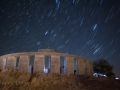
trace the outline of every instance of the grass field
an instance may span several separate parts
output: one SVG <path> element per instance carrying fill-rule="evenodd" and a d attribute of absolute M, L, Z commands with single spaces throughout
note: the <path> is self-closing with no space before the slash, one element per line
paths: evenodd
<path fill-rule="evenodd" d="M 31 74 L 27 72 L 17 71 L 8 70 L 4 70 L 0 72 L 0 90 L 102 90 L 100 89 L 107 90 L 120 90 L 120 83 L 119 81 L 106 79 L 107 80 L 102 79 L 98 79 L 98 78 L 84 76 L 76 75 L 57 74 L 55 73 L 44 74 L 44 73 Z"/>

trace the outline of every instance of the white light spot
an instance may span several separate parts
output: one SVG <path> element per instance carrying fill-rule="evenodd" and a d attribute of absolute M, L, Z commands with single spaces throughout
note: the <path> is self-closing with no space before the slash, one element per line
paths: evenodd
<path fill-rule="evenodd" d="M 116 80 L 119 80 L 120 78 L 117 78 L 116 76 Z"/>
<path fill-rule="evenodd" d="M 84 18 L 83 18 L 80 23 L 80 27 L 83 23 Z"/>
<path fill-rule="evenodd" d="M 95 24 L 93 28 L 93 30 L 95 30 L 97 26 L 97 24 Z"/>
<path fill-rule="evenodd" d="M 100 3 L 101 5 L 103 1 L 103 0 L 101 0 Z"/>
<path fill-rule="evenodd" d="M 100 47 L 98 48 L 94 51 L 94 56 L 100 49 Z"/>
<path fill-rule="evenodd" d="M 45 34 L 46 36 L 48 33 L 48 31 L 46 31 Z"/>
<path fill-rule="evenodd" d="M 69 17 L 68 15 L 67 20 L 69 20 L 70 16 Z"/>
<path fill-rule="evenodd" d="M 76 0 L 73 0 L 73 4 L 75 1 Z"/>
<path fill-rule="evenodd" d="M 39 41 L 38 40 L 37 45 L 40 45 L 42 43 Z"/>
<path fill-rule="evenodd" d="M 58 34 L 54 34 L 54 36 L 52 37 L 54 37 Z"/>
<path fill-rule="evenodd" d="M 58 9 L 60 5 L 60 1 L 58 0 L 56 0 L 57 9 Z"/>
<path fill-rule="evenodd" d="M 44 72 L 47 73 L 48 73 L 48 69 L 44 68 Z"/>

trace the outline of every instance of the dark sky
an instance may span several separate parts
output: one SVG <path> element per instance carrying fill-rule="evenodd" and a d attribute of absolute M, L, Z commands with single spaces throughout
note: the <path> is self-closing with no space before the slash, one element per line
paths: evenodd
<path fill-rule="evenodd" d="M 0 55 L 19 52 L 23 52 L 36 51 L 40 48 L 51 48 L 56 49 L 60 52 L 65 53 L 77 55 L 84 57 L 92 61 L 97 60 L 95 59 L 103 58 L 109 61 L 111 63 L 110 64 L 114 65 L 114 71 L 119 78 L 120 76 L 120 22 L 120 0 L 0 0 Z"/>

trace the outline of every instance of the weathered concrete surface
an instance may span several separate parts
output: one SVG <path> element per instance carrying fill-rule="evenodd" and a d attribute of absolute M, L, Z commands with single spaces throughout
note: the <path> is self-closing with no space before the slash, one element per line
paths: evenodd
<path fill-rule="evenodd" d="M 84 58 L 83 63 L 83 67 L 84 75 L 87 75 L 87 71 L 86 60 Z"/>
<path fill-rule="evenodd" d="M 64 67 L 65 69 L 65 73 L 70 74 L 74 74 L 74 58 L 77 59 L 78 73 L 80 75 L 92 75 L 93 73 L 93 64 L 88 60 L 84 58 L 74 55 L 61 53 L 57 53 L 57 51 L 52 49 L 39 49 L 38 51 L 40 52 L 30 52 L 16 53 L 4 55 L 0 56 L 0 70 L 7 68 L 12 69 L 14 69 L 16 61 L 14 57 L 20 57 L 18 66 L 18 70 L 27 71 L 28 71 L 29 63 L 29 56 L 35 56 L 33 71 L 34 73 L 43 72 L 44 72 L 44 56 L 50 56 L 51 58 L 50 64 L 51 64 L 50 72 L 56 73 L 60 73 L 60 57 L 65 57 L 65 63 Z M 4 60 L 5 62 L 4 58 L 7 58 L 7 61 L 5 66 L 4 63 L 5 65 Z"/>
<path fill-rule="evenodd" d="M 80 75 L 84 75 L 84 69 L 83 66 L 84 68 L 83 62 L 84 64 L 84 60 L 80 58 L 78 58 L 78 74 Z"/>
<path fill-rule="evenodd" d="M 57 55 L 65 57 L 67 56 L 70 57 L 82 58 L 81 57 L 74 55 L 61 53 L 49 52 L 23 52 L 21 53 L 16 53 L 3 55 L 0 57 L 4 57 L 2 58 L 7 57 L 13 56 L 18 57 L 25 55 L 31 56 L 40 55 L 50 56 L 53 55 Z"/>
<path fill-rule="evenodd" d="M 44 55 L 35 55 L 34 66 L 33 72 L 36 73 L 40 72 L 43 73 L 44 71 Z"/>
<path fill-rule="evenodd" d="M 74 57 L 66 57 L 66 74 L 74 74 Z"/>
<path fill-rule="evenodd" d="M 92 62 L 90 66 L 92 67 L 90 67 L 91 69 L 91 77 L 93 74 L 93 65 Z"/>
<path fill-rule="evenodd" d="M 4 69 L 3 68 L 4 62 L 2 57 L 0 57 L 0 71 Z"/>
<path fill-rule="evenodd" d="M 51 73 L 60 73 L 60 56 L 52 55 L 51 58 Z"/>
<path fill-rule="evenodd" d="M 53 49 L 38 49 L 38 52 L 59 52 L 57 50 Z"/>
<path fill-rule="evenodd" d="M 3 70 L 7 69 L 6 68 L 7 58 L 3 58 Z"/>
<path fill-rule="evenodd" d="M 18 70 L 27 71 L 28 72 L 29 63 L 30 57 L 27 55 L 22 55 L 24 56 L 20 56 L 18 67 Z"/>
<path fill-rule="evenodd" d="M 90 62 L 88 61 L 86 61 L 86 74 L 90 76 L 91 74 L 91 69 Z"/>
<path fill-rule="evenodd" d="M 16 61 L 16 57 L 12 56 L 10 57 L 8 57 L 7 60 L 6 65 L 6 69 L 9 69 L 14 70 L 15 68 Z"/>
<path fill-rule="evenodd" d="M 79 75 L 78 70 L 78 58 L 77 60 L 75 56 L 74 61 L 75 61 L 74 65 L 75 63 L 74 70 L 76 70 L 75 75 Z"/>

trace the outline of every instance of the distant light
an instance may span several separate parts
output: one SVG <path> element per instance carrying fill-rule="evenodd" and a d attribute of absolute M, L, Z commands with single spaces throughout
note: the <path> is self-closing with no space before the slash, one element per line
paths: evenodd
<path fill-rule="evenodd" d="M 106 77 L 108 76 L 104 75 L 102 76 Z"/>
<path fill-rule="evenodd" d="M 101 76 L 106 77 L 108 76 L 98 73 L 94 73 L 93 76 L 98 77 L 98 75 Z"/>
<path fill-rule="evenodd" d="M 37 45 L 40 45 L 42 43 L 39 41 L 38 40 Z"/>
<path fill-rule="evenodd" d="M 73 0 L 73 4 L 75 1 L 76 0 Z"/>
<path fill-rule="evenodd" d="M 44 72 L 47 73 L 48 73 L 48 69 L 44 68 Z"/>
<path fill-rule="evenodd" d="M 54 36 L 52 37 L 54 37 L 58 34 L 54 34 Z"/>
<path fill-rule="evenodd" d="M 93 30 L 95 30 L 97 26 L 97 24 L 95 24 L 93 28 Z"/>
<path fill-rule="evenodd" d="M 92 74 L 94 75 L 98 74 L 96 73 Z"/>
<path fill-rule="evenodd" d="M 46 36 L 48 33 L 48 31 L 46 31 L 45 34 Z"/>
<path fill-rule="evenodd" d="M 58 9 L 60 5 L 60 1 L 58 0 L 56 0 L 57 9 Z"/>
<path fill-rule="evenodd" d="M 116 78 L 116 80 L 119 80 L 120 78 Z"/>

